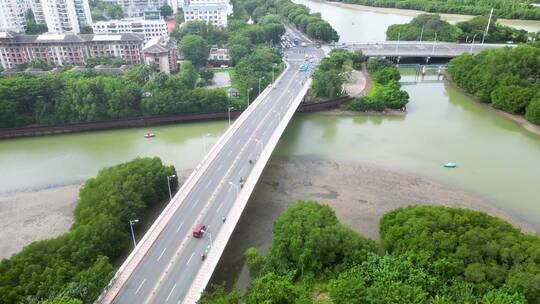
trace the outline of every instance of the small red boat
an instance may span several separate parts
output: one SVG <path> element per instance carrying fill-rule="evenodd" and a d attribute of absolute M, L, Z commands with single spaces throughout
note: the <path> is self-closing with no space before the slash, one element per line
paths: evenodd
<path fill-rule="evenodd" d="M 152 138 L 156 136 L 154 133 L 148 132 L 144 135 L 144 138 Z"/>

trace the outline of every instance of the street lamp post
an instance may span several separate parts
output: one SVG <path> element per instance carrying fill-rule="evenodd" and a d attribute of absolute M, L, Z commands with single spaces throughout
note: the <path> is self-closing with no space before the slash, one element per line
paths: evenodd
<path fill-rule="evenodd" d="M 256 138 L 253 140 L 255 141 L 257 146 L 260 146 L 260 154 L 262 154 L 263 147 L 263 143 L 259 140 Z"/>
<path fill-rule="evenodd" d="M 236 195 L 238 198 L 239 194 L 239 186 L 236 184 L 232 182 L 229 182 L 229 185 L 235 188 L 236 191 Z"/>
<path fill-rule="evenodd" d="M 421 30 L 420 41 L 421 42 L 422 42 L 424 29 L 425 25 L 424 23 Z"/>
<path fill-rule="evenodd" d="M 170 176 L 167 176 L 168 188 L 169 192 L 170 200 L 172 200 L 172 194 L 171 190 L 170 181 L 171 178 L 175 178 L 176 176 L 176 174 L 174 174 Z"/>
<path fill-rule="evenodd" d="M 208 137 L 212 134 L 206 133 L 203 137 L 203 143 L 204 155 L 208 154 L 207 153 L 206 141 L 206 137 Z"/>
<path fill-rule="evenodd" d="M 231 124 L 231 113 L 230 113 L 233 108 L 231 107 L 229 107 L 228 110 L 228 117 L 229 127 Z"/>
<path fill-rule="evenodd" d="M 276 66 L 275 62 L 272 66 L 272 82 L 273 84 L 275 79 L 274 74 L 274 70 Z"/>
<path fill-rule="evenodd" d="M 258 93 L 260 96 L 261 90 L 261 80 L 266 78 L 264 76 L 259 78 L 258 89 Z"/>
<path fill-rule="evenodd" d="M 134 234 L 133 226 L 134 224 L 139 222 L 139 220 L 137 219 L 131 220 L 131 219 L 129 220 L 132 237 L 133 243 L 134 245 L 134 249 L 136 246 L 136 242 Z"/>
<path fill-rule="evenodd" d="M 249 99 L 250 91 L 254 90 L 252 89 L 254 88 L 250 88 L 248 89 L 247 90 L 247 105 L 249 108 L 250 102 L 250 97 Z"/>
<path fill-rule="evenodd" d="M 435 49 L 437 41 L 437 32 L 435 32 L 435 36 L 433 45 L 432 54 L 435 54 Z"/>
<path fill-rule="evenodd" d="M 398 38 L 396 46 L 396 55 L 397 57 L 399 47 L 400 39 L 400 32 L 398 32 Z"/>
<path fill-rule="evenodd" d="M 281 120 L 281 113 L 275 110 L 272 111 L 277 114 L 278 122 L 278 124 Z"/>
<path fill-rule="evenodd" d="M 476 33 L 473 37 L 471 44 L 470 51 L 471 55 L 473 51 L 474 41 L 475 43 L 475 38 L 477 34 Z"/>

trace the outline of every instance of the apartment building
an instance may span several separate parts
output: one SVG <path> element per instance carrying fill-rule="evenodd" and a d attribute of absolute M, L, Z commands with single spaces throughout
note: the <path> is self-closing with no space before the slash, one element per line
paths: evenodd
<path fill-rule="evenodd" d="M 226 4 L 190 4 L 184 7 L 184 17 L 186 22 L 190 21 L 199 20 L 205 21 L 212 24 L 219 26 L 226 27 L 227 25 L 228 8 Z"/>
<path fill-rule="evenodd" d="M 157 37 L 153 38 L 147 43 L 143 49 L 143 54 L 145 63 L 150 66 L 161 72 L 169 74 L 178 70 L 177 43 L 175 39 L 171 37 L 165 36 L 167 37 Z"/>
<path fill-rule="evenodd" d="M 165 4 L 170 5 L 174 13 L 176 13 L 179 6 L 179 2 L 184 0 L 105 0 L 105 1 L 119 5 L 122 9 L 126 17 L 135 17 L 142 16 L 145 10 L 154 8 L 159 8 Z"/>
<path fill-rule="evenodd" d="M 101 21 L 93 23 L 92 28 L 94 33 L 109 33 L 113 34 L 118 33 L 139 33 L 144 35 L 145 42 L 149 42 L 152 38 L 157 37 L 167 36 L 167 25 L 164 19 L 152 20 L 148 20 L 140 18 L 124 18 L 126 19 L 117 20 Z"/>
<path fill-rule="evenodd" d="M 90 34 L 73 34 L 69 33 L 59 34 L 27 35 L 11 32 L 0 32 L 0 64 L 6 69 L 12 69 L 31 60 L 38 60 L 51 61 L 60 66 L 67 65 L 84 65 L 87 59 L 93 57 L 118 57 L 123 59 L 129 64 L 139 64 L 143 63 L 142 51 L 144 44 L 143 36 L 139 34 L 114 34 L 110 35 Z"/>
<path fill-rule="evenodd" d="M 0 31 L 7 31 L 24 32 L 26 24 L 25 14 L 28 10 L 32 10 L 37 23 L 46 24 L 49 32 L 56 33 L 79 33 L 81 28 L 92 24 L 91 14 L 88 0 L 0 0 Z"/>

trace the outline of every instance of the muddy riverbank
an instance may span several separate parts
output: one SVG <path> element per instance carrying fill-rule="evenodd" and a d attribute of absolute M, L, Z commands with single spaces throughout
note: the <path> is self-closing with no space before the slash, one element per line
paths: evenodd
<path fill-rule="evenodd" d="M 272 158 L 265 170 L 244 212 L 213 277 L 212 282 L 218 284 L 225 282 L 228 287 L 237 281 L 240 286 L 245 286 L 248 281 L 247 271 L 244 265 L 243 252 L 249 247 L 253 246 L 265 252 L 271 244 L 273 220 L 292 203 L 298 200 L 314 200 L 328 204 L 334 209 L 341 222 L 368 237 L 379 239 L 378 224 L 383 214 L 396 208 L 414 204 L 439 204 L 448 206 L 469 208 L 486 212 L 504 219 L 528 232 L 537 233 L 536 228 L 498 208 L 479 195 L 408 172 L 373 165 L 348 162 L 341 162 L 313 157 L 302 156 L 286 158 Z"/>

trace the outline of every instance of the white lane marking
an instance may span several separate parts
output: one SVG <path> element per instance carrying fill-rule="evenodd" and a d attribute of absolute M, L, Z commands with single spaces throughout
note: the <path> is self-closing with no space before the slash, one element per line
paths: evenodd
<path fill-rule="evenodd" d="M 176 284 L 175 284 L 168 295 L 166 299 L 166 301 L 168 301 L 172 293 L 176 286 Z"/>
<path fill-rule="evenodd" d="M 204 189 L 206 190 L 206 188 L 207 190 L 210 185 L 212 181 L 213 180 L 209 180 Z"/>
<path fill-rule="evenodd" d="M 196 205 L 197 205 L 200 200 L 199 198 L 192 206 L 192 209 L 194 209 Z"/>
<path fill-rule="evenodd" d="M 163 255 L 165 251 L 167 248 L 165 247 L 157 259 L 157 261 L 159 261 Z"/>
<path fill-rule="evenodd" d="M 188 260 L 186 264 L 186 265 L 189 264 L 189 263 L 192 258 L 194 254 L 194 251 Z"/>
<path fill-rule="evenodd" d="M 177 233 L 183 225 L 184 222 L 180 223 L 180 224 L 176 230 Z"/>
<path fill-rule="evenodd" d="M 136 295 L 140 290 L 141 288 L 144 284 L 146 280 L 145 278 L 140 284 L 136 291 L 135 292 Z"/>
<path fill-rule="evenodd" d="M 223 202 L 222 201 L 218 208 L 216 212 L 219 212 L 222 206 L 223 206 Z"/>

